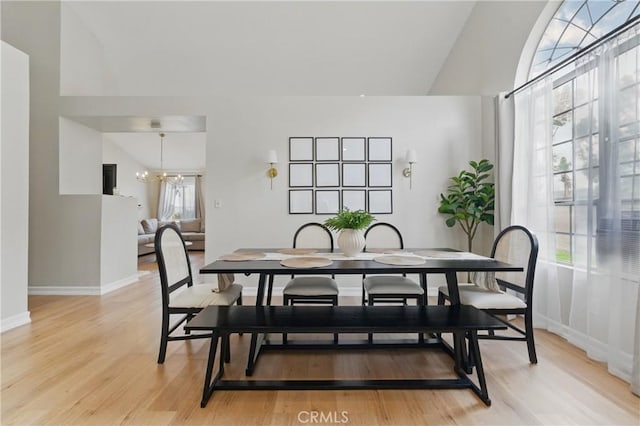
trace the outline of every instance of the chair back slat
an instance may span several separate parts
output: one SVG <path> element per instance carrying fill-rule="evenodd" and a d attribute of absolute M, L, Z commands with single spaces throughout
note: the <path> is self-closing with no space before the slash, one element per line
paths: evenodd
<path fill-rule="evenodd" d="M 158 229 L 154 242 L 158 265 L 161 281 L 163 296 L 168 301 L 169 294 L 184 285 L 191 286 L 193 283 L 190 262 L 185 245 L 179 230 L 175 224 L 169 224 Z"/>
<path fill-rule="evenodd" d="M 527 301 L 530 299 L 532 289 L 538 250 L 538 243 L 536 237 L 526 228 L 518 225 L 514 225 L 504 229 L 496 238 L 492 250 L 491 256 L 497 260 L 519 266 L 523 268 L 523 272 L 496 272 L 496 278 L 504 287 L 504 282 L 511 283 L 508 287 L 524 293 Z"/>
<path fill-rule="evenodd" d="M 333 237 L 329 229 L 319 223 L 312 222 L 302 225 L 296 232 L 293 239 L 293 248 L 311 248 L 328 249 L 333 250 L 334 245 L 333 242 Z"/>
<path fill-rule="evenodd" d="M 404 249 L 404 244 L 402 236 L 399 230 L 394 226 L 388 223 L 381 222 L 371 225 L 365 232 L 366 245 L 365 250 L 377 248 L 384 249 Z"/>

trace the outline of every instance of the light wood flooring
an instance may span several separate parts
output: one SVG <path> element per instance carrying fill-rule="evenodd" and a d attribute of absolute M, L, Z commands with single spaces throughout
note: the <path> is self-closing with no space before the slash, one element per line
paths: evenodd
<path fill-rule="evenodd" d="M 525 343 L 482 341 L 481 346 L 492 407 L 487 407 L 469 390 L 299 391 L 252 391 L 215 393 L 205 409 L 199 407 L 208 347 L 205 341 L 170 342 L 165 365 L 156 365 L 161 311 L 158 275 L 152 254 L 140 260 L 140 269 L 150 271 L 136 283 L 101 297 L 31 296 L 28 301 L 33 323 L 4 333 L 1 337 L 1 425 L 105 425 L 120 424 L 143 425 L 277 425 L 300 424 L 402 425 L 451 424 L 513 425 L 564 424 L 638 425 L 640 421 L 640 400 L 630 392 L 628 384 L 610 375 L 602 364 L 588 359 L 584 353 L 557 336 L 540 330 L 536 333 L 539 364 L 529 365 Z M 361 378 L 452 377 L 451 359 L 438 350 L 399 350 L 351 351 L 336 353 L 324 351 L 271 352 L 262 356 L 256 367 L 255 378 Z M 232 336 L 232 361 L 227 370 L 227 377 L 243 377 L 250 336 Z M 202 253 L 191 256 L 195 272 L 203 262 Z M 357 298 L 344 298 L 343 303 L 358 303 Z"/>

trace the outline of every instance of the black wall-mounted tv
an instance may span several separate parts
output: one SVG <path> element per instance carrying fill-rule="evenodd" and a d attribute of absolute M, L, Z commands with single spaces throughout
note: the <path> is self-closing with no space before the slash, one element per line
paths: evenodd
<path fill-rule="evenodd" d="M 103 194 L 108 195 L 113 195 L 115 186 L 117 188 L 117 164 L 103 164 L 103 170 L 102 174 L 103 178 Z"/>

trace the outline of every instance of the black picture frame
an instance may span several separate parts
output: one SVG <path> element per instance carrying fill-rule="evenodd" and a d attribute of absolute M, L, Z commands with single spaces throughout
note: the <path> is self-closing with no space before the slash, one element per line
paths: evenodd
<path fill-rule="evenodd" d="M 393 198 L 391 189 L 385 189 L 377 190 L 368 190 L 367 199 L 368 207 L 368 211 L 372 214 L 393 214 Z"/>
<path fill-rule="evenodd" d="M 313 163 L 289 163 L 289 187 L 295 188 L 298 187 L 314 187 L 314 178 Z"/>
<path fill-rule="evenodd" d="M 348 209 L 352 211 L 357 210 L 363 210 L 368 211 L 367 204 L 367 191 L 364 189 L 342 189 L 341 207 L 343 209 Z M 361 201 L 357 199 L 361 197 Z"/>
<path fill-rule="evenodd" d="M 357 163 L 342 163 L 342 187 L 367 187 L 367 170 L 366 163 Z"/>
<path fill-rule="evenodd" d="M 373 188 L 391 188 L 393 180 L 392 169 L 392 163 L 367 163 L 367 186 Z"/>
<path fill-rule="evenodd" d="M 367 158 L 369 162 L 389 162 L 393 161 L 392 152 L 392 137 L 369 137 L 367 147 Z"/>
<path fill-rule="evenodd" d="M 362 162 L 366 161 L 366 137 L 343 137 L 341 140 L 341 160 L 344 162 Z"/>
<path fill-rule="evenodd" d="M 318 162 L 335 162 L 340 161 L 340 137 L 315 137 L 315 160 Z"/>
<path fill-rule="evenodd" d="M 340 191 L 336 189 L 337 190 L 316 190 L 314 199 L 315 209 L 315 215 L 333 215 L 338 213 L 340 209 Z"/>
<path fill-rule="evenodd" d="M 321 188 L 324 187 L 340 187 L 340 170 L 339 163 L 315 163 L 315 187 Z"/>
<path fill-rule="evenodd" d="M 293 162 L 312 161 L 314 160 L 314 137 L 289 137 L 289 161 Z"/>
<path fill-rule="evenodd" d="M 314 195 L 312 189 L 293 189 L 289 191 L 289 214 L 314 214 Z"/>

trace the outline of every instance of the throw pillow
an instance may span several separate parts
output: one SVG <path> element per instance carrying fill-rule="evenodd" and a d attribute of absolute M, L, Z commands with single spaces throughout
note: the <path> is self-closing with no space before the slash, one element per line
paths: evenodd
<path fill-rule="evenodd" d="M 139 235 L 144 235 L 145 233 L 144 229 L 141 223 L 142 222 L 138 222 L 137 228 L 138 234 Z"/>
<path fill-rule="evenodd" d="M 201 220 L 199 219 L 194 219 L 190 220 L 181 220 L 181 231 L 184 232 L 200 232 L 201 226 Z"/>
<path fill-rule="evenodd" d="M 157 230 L 158 226 L 158 220 L 154 218 L 150 219 L 145 219 L 141 221 L 142 226 L 146 234 L 155 234 Z"/>

